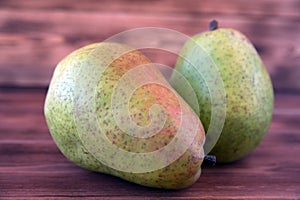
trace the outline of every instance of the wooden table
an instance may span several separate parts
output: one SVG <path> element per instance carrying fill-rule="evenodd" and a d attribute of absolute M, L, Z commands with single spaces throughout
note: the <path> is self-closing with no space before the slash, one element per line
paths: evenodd
<path fill-rule="evenodd" d="M 71 199 L 75 198 L 106 199 L 262 199 L 300 199 L 300 80 L 300 46 L 300 0 L 232 0 L 228 1 L 220 0 L 165 0 L 155 1 L 145 0 L 141 1 L 123 0 L 86 0 L 82 1 L 62 0 L 43 1 L 39 0 L 0 0 L 0 199 Z M 171 191 L 147 188 L 107 175 L 90 172 L 82 169 L 69 162 L 57 149 L 48 131 L 43 114 L 43 104 L 46 92 L 53 70 L 58 61 L 75 49 L 90 43 L 102 41 L 113 35 L 132 28 L 151 27 L 162 27 L 176 30 L 191 36 L 208 29 L 208 22 L 212 19 L 218 19 L 220 26 L 234 28 L 244 33 L 254 44 L 262 58 L 272 79 L 276 93 L 274 117 L 269 132 L 259 147 L 250 155 L 244 159 L 232 164 L 212 167 L 205 167 L 199 181 L 191 187 L 181 191 Z M 153 62 L 174 66 L 176 56 L 169 56 L 159 52 L 149 55 Z M 173 46 L 177 41 L 167 43 L 158 38 L 153 44 L 164 44 Z"/>
<path fill-rule="evenodd" d="M 71 163 L 60 153 L 49 134 L 43 114 L 43 105 L 46 89 L 17 89 L 8 88 L 0 90 L 0 199 L 69 199 L 69 197 L 81 199 L 84 197 L 88 199 L 98 198 L 109 199 L 155 199 L 159 198 L 166 199 L 300 199 L 300 161 L 299 157 L 300 149 L 300 95 L 276 95 L 274 116 L 269 132 L 259 147 L 250 155 L 244 159 L 232 164 L 209 167 L 204 167 L 201 177 L 192 187 L 183 190 L 175 191 L 148 188 L 131 183 L 112 176 L 91 172 L 80 168 Z"/>

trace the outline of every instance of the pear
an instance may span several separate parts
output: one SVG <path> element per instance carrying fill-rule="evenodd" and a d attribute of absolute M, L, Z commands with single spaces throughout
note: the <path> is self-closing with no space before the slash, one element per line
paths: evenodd
<path fill-rule="evenodd" d="M 260 57 L 251 42 L 239 31 L 227 28 L 217 28 L 217 23 L 215 20 L 210 23 L 211 30 L 194 36 L 185 44 L 176 63 L 175 70 L 182 74 L 191 85 L 195 92 L 198 100 L 200 112 L 198 114 L 207 133 L 210 123 L 216 122 L 211 120 L 213 107 L 223 106 L 225 110 L 224 126 L 209 154 L 216 155 L 218 163 L 228 163 L 240 159 L 255 149 L 264 137 L 269 127 L 271 121 L 273 109 L 273 87 L 268 73 Z M 171 84 L 174 88 L 186 101 L 193 109 L 197 105 L 190 103 L 188 94 L 178 81 L 173 81 L 173 77 L 171 77 Z M 217 94 L 221 93 L 223 87 L 224 92 L 224 98 L 220 95 L 214 95 L 210 92 L 215 90 Z M 223 83 L 216 83 L 219 75 Z M 216 72 L 212 73 L 213 68 L 217 68 Z M 206 140 L 209 141 L 209 136 L 207 135 Z M 212 103 L 212 99 L 214 99 L 216 103 Z M 211 135 L 218 135 L 216 132 Z"/>
<path fill-rule="evenodd" d="M 89 45 L 79 49 L 64 58 L 57 66 L 54 72 L 45 101 L 44 110 L 46 121 L 54 141 L 63 154 L 70 160 L 82 168 L 94 171 L 113 175 L 132 182 L 145 186 L 170 189 L 178 189 L 187 187 L 196 182 L 201 173 L 201 166 L 204 156 L 203 145 L 205 138 L 205 133 L 199 118 L 183 99 L 173 90 L 157 68 L 151 62 L 148 58 L 139 51 L 121 44 L 104 42 Z"/>

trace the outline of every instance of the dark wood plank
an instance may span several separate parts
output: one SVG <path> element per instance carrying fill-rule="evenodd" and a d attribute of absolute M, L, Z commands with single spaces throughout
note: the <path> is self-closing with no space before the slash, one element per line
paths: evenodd
<path fill-rule="evenodd" d="M 55 66 L 63 57 L 75 49 L 87 44 L 101 41 L 114 34 L 133 28 L 149 26 L 171 28 L 186 34 L 191 35 L 207 30 L 207 23 L 213 18 L 220 19 L 221 27 L 230 27 L 240 30 L 248 36 L 258 49 L 271 75 L 276 91 L 300 91 L 300 82 L 298 81 L 300 73 L 299 49 L 296 45 L 300 43 L 299 2 L 295 0 L 281 1 L 272 1 L 265 0 L 254 3 L 246 1 L 236 1 L 229 3 L 222 1 L 173 2 L 168 0 L 151 2 L 145 1 L 131 3 L 127 1 L 120 1 L 113 3 L 106 1 L 99 3 L 88 1 L 81 4 L 70 3 L 69 0 L 63 1 L 51 1 L 43 2 L 32 0 L 24 2 L 23 1 L 0 1 L 0 47 L 2 51 L 0 55 L 0 86 L 43 87 L 48 85 Z M 174 56 L 167 57 L 160 52 L 155 51 L 150 56 L 153 61 L 173 66 L 176 60 Z M 163 39 L 159 38 L 154 42 L 161 43 Z M 172 45 L 179 45 L 175 39 Z M 216 5 L 221 8 L 216 10 Z"/>
<path fill-rule="evenodd" d="M 300 121 L 300 95 L 276 95 L 275 102 L 275 113 L 271 127 L 266 137 L 258 148 L 251 154 L 244 159 L 231 164 L 212 167 L 204 167 L 199 181 L 191 187 L 184 190 L 176 191 L 153 189 L 136 185 L 112 176 L 87 171 L 76 166 L 67 160 L 59 151 L 52 140 L 46 126 L 43 115 L 43 103 L 45 96 L 45 90 L 19 90 L 15 91 L 0 89 L 0 199 L 50 199 L 87 198 L 92 199 L 96 198 L 117 199 L 141 199 L 145 198 L 154 199 L 160 198 L 167 199 L 295 199 L 300 198 L 300 161 L 298 157 L 300 137 L 299 127 Z"/>
<path fill-rule="evenodd" d="M 270 137 L 267 137 L 262 145 L 253 153 L 245 159 L 233 164 L 211 168 L 204 168 L 202 176 L 196 184 L 187 189 L 179 191 L 169 191 L 147 188 L 126 182 L 111 176 L 89 172 L 79 168 L 70 163 L 58 153 L 53 145 L 38 144 L 32 145 L 28 144 L 15 146 L 11 144 L 14 153 L 10 157 L 20 154 L 21 155 L 10 162 L 2 164 L 0 167 L 2 173 L 0 182 L 1 194 L 4 197 L 46 197 L 50 196 L 57 197 L 67 197 L 73 196 L 82 197 L 86 196 L 107 197 L 124 196 L 133 197 L 176 197 L 189 198 L 196 197 L 206 199 L 229 199 L 234 198 L 271 199 L 292 199 L 300 195 L 298 192 L 300 182 L 299 179 L 299 161 L 290 159 L 300 150 L 297 143 L 289 144 L 289 150 L 293 151 L 293 154 L 285 155 L 287 144 L 278 139 L 274 141 L 278 143 L 275 148 L 274 143 L 267 144 Z M 1 145 L 1 152 L 4 152 L 6 146 Z M 1 159 L 7 160 L 6 157 L 1 155 Z M 16 166 L 11 165 L 17 161 Z"/>
<path fill-rule="evenodd" d="M 15 139 L 30 141 L 37 140 L 51 140 L 49 133 L 43 114 L 43 107 L 46 94 L 46 90 L 42 89 L 38 89 L 33 91 L 29 90 L 10 90 L 0 89 L 0 119 L 1 123 L 0 130 L 1 133 L 8 133 L 6 134 L 0 134 L 0 142 L 7 141 L 12 141 Z M 273 118 L 273 122 L 271 126 L 271 132 L 276 132 L 278 133 L 283 132 L 288 129 L 291 132 L 297 132 L 299 128 L 300 104 L 299 106 L 300 99 L 300 95 L 292 94 L 276 94 L 275 99 L 275 108 Z"/>
<path fill-rule="evenodd" d="M 13 0 L 0 0 L 0 170 L 0 199 L 119 199 L 276 199 L 300 199 L 300 161 L 298 157 L 300 138 L 300 81 L 300 53 L 298 45 L 300 41 L 300 0 L 265 0 L 257 1 L 233 0 L 229 2 L 220 0 L 186 1 L 163 0 L 159 1 L 133 1 L 127 0 L 105 1 L 88 0 L 75 3 L 70 0 L 55 0 L 49 1 L 29 0 L 25 1 Z M 262 57 L 272 77 L 276 91 L 283 94 L 276 94 L 274 115 L 270 129 L 266 137 L 258 148 L 246 158 L 235 163 L 213 167 L 204 167 L 201 177 L 197 183 L 191 187 L 181 191 L 171 191 L 148 188 L 136 185 L 112 176 L 87 171 L 76 166 L 67 160 L 58 150 L 49 133 L 43 114 L 43 106 L 46 89 L 24 90 L 11 90 L 10 87 L 33 88 L 47 88 L 55 66 L 58 61 L 73 50 L 89 43 L 101 41 L 112 35 L 128 29 L 147 26 L 170 28 L 189 35 L 193 35 L 206 30 L 208 21 L 213 18 L 220 19 L 221 26 L 235 28 L 246 34 L 254 43 Z M 161 51 L 146 50 L 145 52 L 153 61 L 173 66 L 177 56 Z M 162 44 L 169 34 L 152 42 Z M 178 46 L 182 45 L 177 40 L 165 45 Z M 127 41 L 133 38 L 122 38 Z"/>
<path fill-rule="evenodd" d="M 299 11 L 300 7 L 299 1 L 295 0 L 287 0 L 283 1 L 277 0 L 261 0 L 256 2 L 244 0 L 232 0 L 228 2 L 221 0 L 204 0 L 200 1 L 196 0 L 191 0 L 187 2 L 182 0 L 178 1 L 169 0 L 157 1 L 142 1 L 120 0 L 116 0 L 112 2 L 109 0 L 102 0 L 100 4 L 97 0 L 86 0 L 79 3 L 75 3 L 71 0 L 55 0 L 43 2 L 36 0 L 27 0 L 26 2 L 18 0 L 2 0 L 0 3 L 0 7 L 19 10 L 51 10 L 78 11 L 101 12 L 126 12 L 147 14 L 154 15 L 152 14 L 169 15 L 193 15 L 214 14 L 218 13 L 226 15 L 264 15 L 269 16 L 292 17 L 299 17 L 300 15 Z"/>
<path fill-rule="evenodd" d="M 1 89 L 0 92 L 0 117 L 1 121 L 0 130 L 0 141 L 14 141 L 14 139 L 18 139 L 30 141 L 35 140 L 50 140 L 51 138 L 48 133 L 48 129 L 46 125 L 45 120 L 43 116 L 43 107 L 46 91 L 41 89 L 33 91 L 26 91 L 18 92 L 9 90 L 5 90 Z"/>

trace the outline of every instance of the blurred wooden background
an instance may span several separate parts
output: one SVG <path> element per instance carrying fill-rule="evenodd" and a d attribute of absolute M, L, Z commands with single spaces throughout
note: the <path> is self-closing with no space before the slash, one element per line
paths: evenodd
<path fill-rule="evenodd" d="M 262 0 L 258 1 L 236 0 L 227 1 L 217 0 L 192 0 L 188 1 L 158 0 L 153 1 L 119 0 L 114 1 L 108 0 L 99 1 L 93 0 L 78 1 L 66 0 L 53 0 L 49 1 L 31 0 L 0 0 L 0 87 L 46 87 L 49 83 L 53 70 L 58 61 L 73 50 L 93 42 L 100 42 L 113 35 L 129 29 L 148 26 L 170 28 L 181 32 L 190 36 L 207 30 L 208 22 L 212 19 L 218 19 L 221 27 L 231 27 L 239 30 L 249 37 L 256 47 L 271 74 L 276 92 L 300 92 L 300 0 Z M 175 57 L 163 61 L 172 67 L 175 62 Z"/>
<path fill-rule="evenodd" d="M 171 0 L 114 0 L 84 0 L 80 1 L 66 0 L 0 0 L 0 199 L 68 199 L 73 198 L 129 199 L 193 199 L 300 199 L 300 160 L 298 159 L 300 150 L 300 5 L 300 0 L 183 0 L 179 1 Z M 148 188 L 129 183 L 118 178 L 81 169 L 70 162 L 59 152 L 51 137 L 43 115 L 43 106 L 47 88 L 56 64 L 65 56 L 79 47 L 95 42 L 100 42 L 113 35 L 132 28 L 149 27 L 160 27 L 174 29 L 190 36 L 207 30 L 210 19 L 218 19 L 221 27 L 231 27 L 239 30 L 249 37 L 262 57 L 271 76 L 275 89 L 275 107 L 272 123 L 266 137 L 256 150 L 244 159 L 228 165 L 221 165 L 214 167 L 204 167 L 200 179 L 192 187 L 178 191 L 171 191 Z M 174 66 L 176 56 L 158 52 L 149 51 L 152 61 Z M 158 39 L 152 43 L 159 43 L 163 40 Z"/>

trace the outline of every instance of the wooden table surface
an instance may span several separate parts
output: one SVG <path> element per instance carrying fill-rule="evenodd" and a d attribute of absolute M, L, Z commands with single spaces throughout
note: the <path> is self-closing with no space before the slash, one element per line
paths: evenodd
<path fill-rule="evenodd" d="M 71 199 L 75 198 L 118 199 L 278 199 L 300 199 L 300 46 L 300 0 L 294 0 L 200 0 L 161 0 L 157 1 L 145 0 L 141 1 L 129 0 L 86 0 L 82 1 L 60 0 L 43 1 L 39 0 L 0 0 L 0 199 Z M 260 146 L 250 155 L 244 159 L 231 164 L 212 167 L 204 167 L 200 179 L 192 187 L 178 191 L 171 191 L 147 188 L 107 175 L 91 172 L 80 168 L 71 163 L 61 154 L 50 136 L 43 114 L 43 105 L 47 88 L 56 64 L 66 55 L 78 48 L 89 43 L 100 42 L 113 35 L 133 28 L 150 27 L 158 27 L 174 29 L 190 36 L 207 30 L 210 19 L 218 19 L 221 27 L 229 27 L 241 31 L 251 40 L 261 56 L 272 79 L 275 91 L 275 111 L 270 129 Z M 164 54 L 160 51 L 149 55 L 153 62 L 174 66 L 177 57 Z M 152 41 L 154 44 L 175 45 L 177 41 L 165 42 L 163 38 L 159 37 Z"/>
<path fill-rule="evenodd" d="M 299 157 L 300 149 L 300 95 L 276 95 L 274 117 L 269 131 L 265 139 L 255 151 L 244 159 L 232 164 L 209 167 L 204 167 L 200 179 L 191 187 L 183 190 L 175 191 L 148 188 L 131 183 L 112 176 L 88 171 L 80 168 L 71 163 L 60 153 L 49 134 L 43 114 L 43 106 L 46 90 L 42 89 L 0 89 L 0 199 L 58 199 L 81 198 L 132 199 L 155 199 L 159 198 L 166 199 L 300 199 L 300 161 Z"/>

